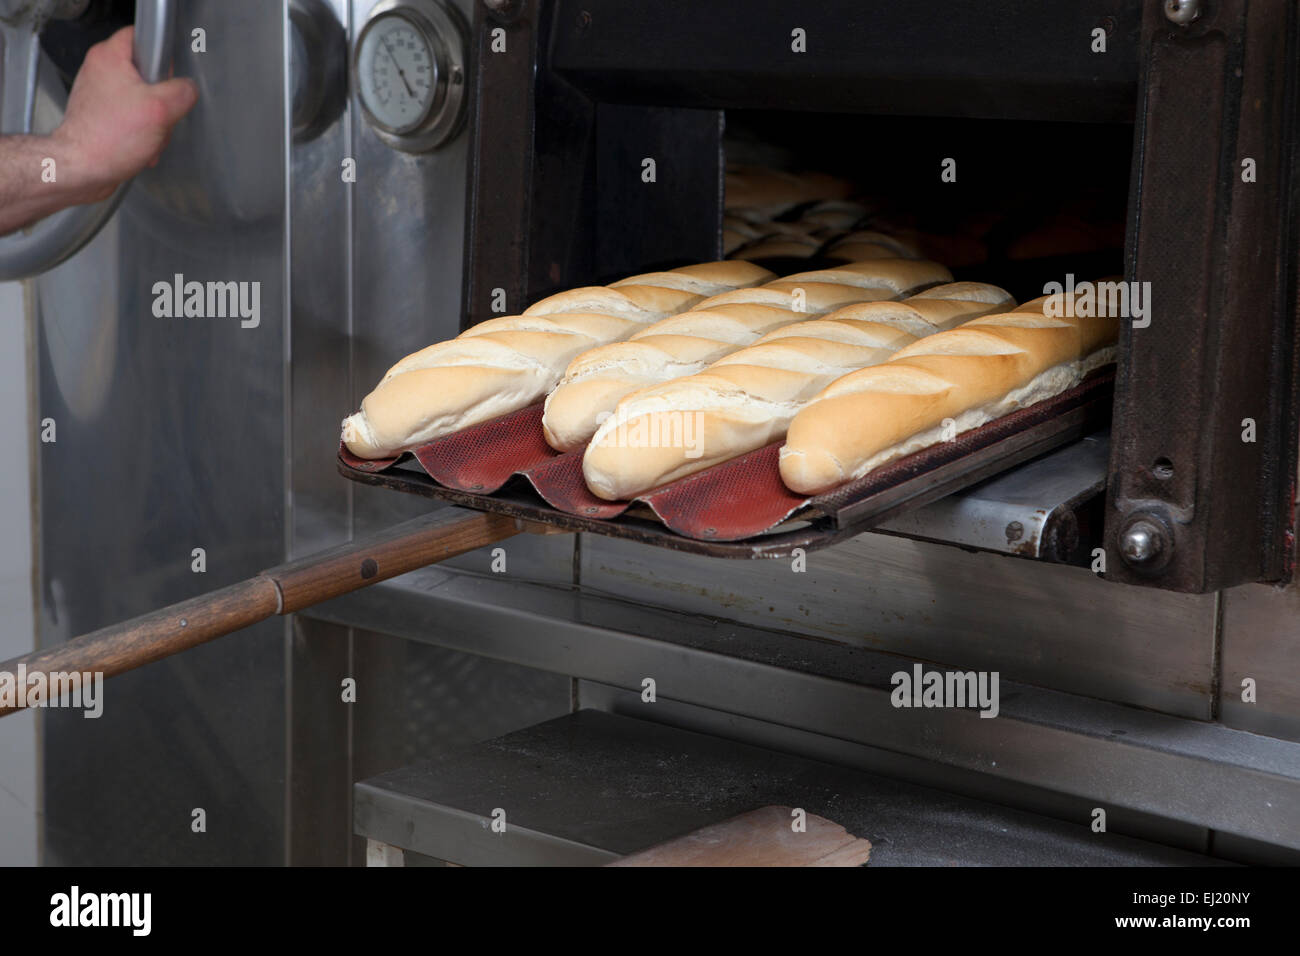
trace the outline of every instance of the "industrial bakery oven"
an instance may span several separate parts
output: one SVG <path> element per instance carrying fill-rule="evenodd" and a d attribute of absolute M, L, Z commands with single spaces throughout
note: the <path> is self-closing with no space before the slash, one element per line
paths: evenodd
<path fill-rule="evenodd" d="M 1053 283 L 1114 279 L 1145 303 L 1122 321 L 1111 421 L 1048 453 L 834 546 L 775 561 L 717 557 L 596 533 L 523 535 L 116 678 L 117 709 L 90 728 L 53 711 L 45 717 L 46 857 L 52 861 L 353 861 L 550 862 L 600 862 L 763 803 L 806 805 L 873 840 L 876 863 L 1293 860 L 1300 847 L 1300 598 L 1291 580 L 1297 445 L 1294 144 L 1297 21 L 1292 5 L 1241 0 L 820 4 L 301 0 L 276 4 L 180 2 L 178 31 L 241 37 L 240 53 L 176 51 L 177 70 L 199 78 L 204 103 L 157 170 L 143 177 L 107 234 L 35 285 L 40 407 L 61 414 L 58 450 L 39 453 L 42 641 L 47 645 L 429 511 L 429 499 L 339 477 L 337 424 L 400 355 L 558 290 L 723 255 L 729 164 L 819 171 L 852 183 L 874 227 L 911 229 L 962 278 L 1000 283 L 1023 302 Z M 147 279 L 177 273 L 260 280 L 265 313 L 257 332 L 139 322 Z M 439 105 L 413 130 L 379 114 L 365 36 L 400 20 L 439 63 Z M 890 678 L 915 666 L 999 675 L 999 712 L 894 707 Z M 89 361 L 62 330 L 89 300 L 114 305 L 113 353 Z M 236 824 L 219 840 L 193 841 L 164 822 L 208 799 Z M 96 462 L 104 477 L 88 487 L 55 453 Z"/>

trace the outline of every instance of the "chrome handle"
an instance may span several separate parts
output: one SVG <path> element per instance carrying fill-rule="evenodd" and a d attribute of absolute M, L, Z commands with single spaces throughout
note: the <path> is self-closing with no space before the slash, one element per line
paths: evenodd
<path fill-rule="evenodd" d="M 153 84 L 166 78 L 171 60 L 175 10 L 174 0 L 137 0 L 136 9 L 133 57 L 136 68 L 146 82 Z"/>
<path fill-rule="evenodd" d="M 119 206 L 130 183 L 123 183 L 108 200 L 93 205 L 68 207 L 10 236 L 0 237 L 0 281 L 26 278 L 40 274 L 64 262 L 91 241 Z M 62 0 L 37 0 L 30 15 L 16 22 L 0 19 L 4 50 L 0 80 L 0 132 L 30 132 L 35 99 L 37 66 L 39 59 L 39 31 L 49 14 L 58 9 Z M 170 61 L 175 13 L 175 0 L 136 0 L 136 10 L 133 57 L 137 69 L 146 81 L 153 84 L 167 77 Z"/>

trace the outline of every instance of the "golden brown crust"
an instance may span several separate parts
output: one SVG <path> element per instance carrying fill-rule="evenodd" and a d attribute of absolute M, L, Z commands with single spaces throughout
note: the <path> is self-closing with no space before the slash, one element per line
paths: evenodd
<path fill-rule="evenodd" d="M 781 454 L 781 479 L 800 494 L 819 494 L 862 475 L 897 456 L 956 435 L 1023 402 L 1033 403 L 1072 386 L 1083 374 L 1083 360 L 1114 344 L 1118 329 L 1116 320 L 1047 316 L 1031 310 L 980 316 L 955 329 L 922 339 L 897 352 L 886 364 L 854 372 L 831 383 L 794 418 Z M 951 421 L 951 435 L 931 434 Z"/>
<path fill-rule="evenodd" d="M 593 493 L 610 500 L 631 498 L 693 472 L 757 448 L 780 437 L 798 410 L 831 382 L 854 369 L 886 361 L 901 347 L 922 347 L 926 339 L 916 340 L 913 330 L 926 336 L 957 322 L 984 314 L 997 307 L 979 299 L 1009 303 L 1009 296 L 995 288 L 973 283 L 969 290 L 980 295 L 976 301 L 940 298 L 852 304 L 821 318 L 790 324 L 770 332 L 755 345 L 730 353 L 700 373 L 626 394 L 611 418 L 598 428 L 584 456 L 584 477 Z M 691 437 L 693 445 L 651 440 L 665 437 Z M 807 282 L 809 289 L 821 283 Z"/>
<path fill-rule="evenodd" d="M 771 274 L 745 263 L 719 262 L 689 266 L 668 274 L 685 276 L 686 281 L 666 280 L 667 285 L 653 285 L 649 275 L 622 281 L 618 288 L 592 287 L 570 290 L 540 301 L 521 315 L 488 319 L 454 339 L 419 350 L 396 363 L 363 402 L 361 410 L 344 421 L 341 438 L 354 454 L 370 459 L 390 457 L 446 434 L 536 402 L 551 390 L 573 358 L 595 346 L 620 341 L 655 320 L 687 309 L 703 298 L 698 286 L 714 288 L 759 281 Z"/>

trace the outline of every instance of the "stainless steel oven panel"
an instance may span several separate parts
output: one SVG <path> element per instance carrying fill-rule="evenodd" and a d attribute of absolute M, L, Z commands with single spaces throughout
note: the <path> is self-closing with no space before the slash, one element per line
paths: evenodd
<path fill-rule="evenodd" d="M 791 561 L 720 562 L 588 535 L 582 541 L 582 587 L 657 605 L 964 668 L 1000 670 L 1006 678 L 1204 720 L 1213 715 L 1216 620 L 1214 595 L 1181 595 L 1103 582 L 1088 570 L 964 550 L 885 535 L 865 534 L 843 544 L 806 555 L 806 571 L 795 572 Z"/>
<path fill-rule="evenodd" d="M 353 278 L 352 389 L 344 408 L 336 401 L 332 407 L 335 419 L 350 414 L 383 374 L 398 358 L 436 341 L 453 337 L 459 333 L 465 212 L 467 137 L 463 134 L 438 149 L 416 155 L 386 145 L 353 108 L 350 118 L 353 156 L 356 160 L 357 180 L 351 189 L 353 209 L 351 274 Z M 428 510 L 426 503 L 404 501 L 392 494 L 355 492 L 354 526 L 358 534 Z M 375 2 L 368 0 L 352 0 L 350 36 L 357 36 Z M 469 0 L 459 0 L 462 13 L 470 10 Z M 333 475 L 333 448 L 328 469 Z M 339 431 L 335 420 L 330 433 Z"/>
<path fill-rule="evenodd" d="M 38 417 L 55 419 L 57 441 L 38 445 L 40 640 L 43 646 L 239 580 L 282 559 L 285 537 L 286 370 L 282 6 L 262 0 L 189 0 L 178 5 L 176 73 L 196 78 L 202 95 L 193 113 L 178 126 L 158 167 L 141 174 L 112 223 L 85 251 L 35 282 Z M 53 864 L 272 864 L 282 859 L 285 672 L 281 622 L 275 620 L 106 683 L 102 717 L 91 721 L 70 710 L 49 710 L 44 717 L 44 861 Z M 260 324 L 244 329 L 238 318 L 155 318 L 153 285 L 178 274 L 189 280 L 260 283 Z M 191 53 L 190 34 L 198 26 L 207 31 L 207 54 Z M 195 808 L 207 811 L 207 833 L 191 830 Z M 194 548 L 205 549 L 206 572 L 193 572 Z"/>
<path fill-rule="evenodd" d="M 302 117 L 307 132 L 293 139 L 289 153 L 291 376 L 290 442 L 291 554 L 301 555 L 430 509 L 430 503 L 359 486 L 338 477 L 335 466 L 339 425 L 398 357 L 459 332 L 466 183 L 466 135 L 426 154 L 407 154 L 388 147 L 362 119 L 347 88 L 338 104 L 312 97 L 325 122 Z M 360 863 L 365 843 L 353 840 L 351 826 L 352 783 L 420 756 L 432 748 L 466 743 L 566 712 L 572 700 L 570 679 L 372 632 L 298 616 L 293 619 L 289 648 L 291 678 L 287 777 L 287 861 L 297 864 Z M 345 53 L 377 0 L 290 0 L 289 16 L 301 20 L 289 50 L 290 84 L 328 75 L 340 43 Z M 508 577 L 568 584 L 573 574 L 573 540 L 522 536 L 503 542 Z M 493 576 L 491 552 L 478 552 L 451 562 L 467 571 Z M 360 687 L 357 704 L 348 711 L 339 705 L 339 682 L 350 675 Z M 344 183 L 344 160 L 355 160 L 355 183 Z"/>
<path fill-rule="evenodd" d="M 1224 591 L 1222 633 L 1222 675 L 1219 692 L 1219 716 L 1225 725 L 1265 735 L 1300 741 L 1300 585 L 1294 583 L 1284 588 L 1261 585 L 1246 585 Z"/>

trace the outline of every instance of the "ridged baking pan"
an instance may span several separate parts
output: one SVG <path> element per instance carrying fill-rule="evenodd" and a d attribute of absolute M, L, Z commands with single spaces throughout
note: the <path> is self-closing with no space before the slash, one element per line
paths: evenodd
<path fill-rule="evenodd" d="M 1109 420 L 1114 369 L 1099 370 L 1074 389 L 886 465 L 858 480 L 813 498 L 793 494 L 779 481 L 779 442 L 656 489 L 632 502 L 606 502 L 591 495 L 581 481 L 581 452 L 559 454 L 545 445 L 540 428 L 540 404 L 442 438 L 397 459 L 366 462 L 339 448 L 339 472 L 352 480 L 551 525 L 562 530 L 592 532 L 698 554 L 736 558 L 787 557 L 797 548 L 808 550 L 824 547 L 862 532 L 894 516 L 922 506 L 1078 438 Z"/>

